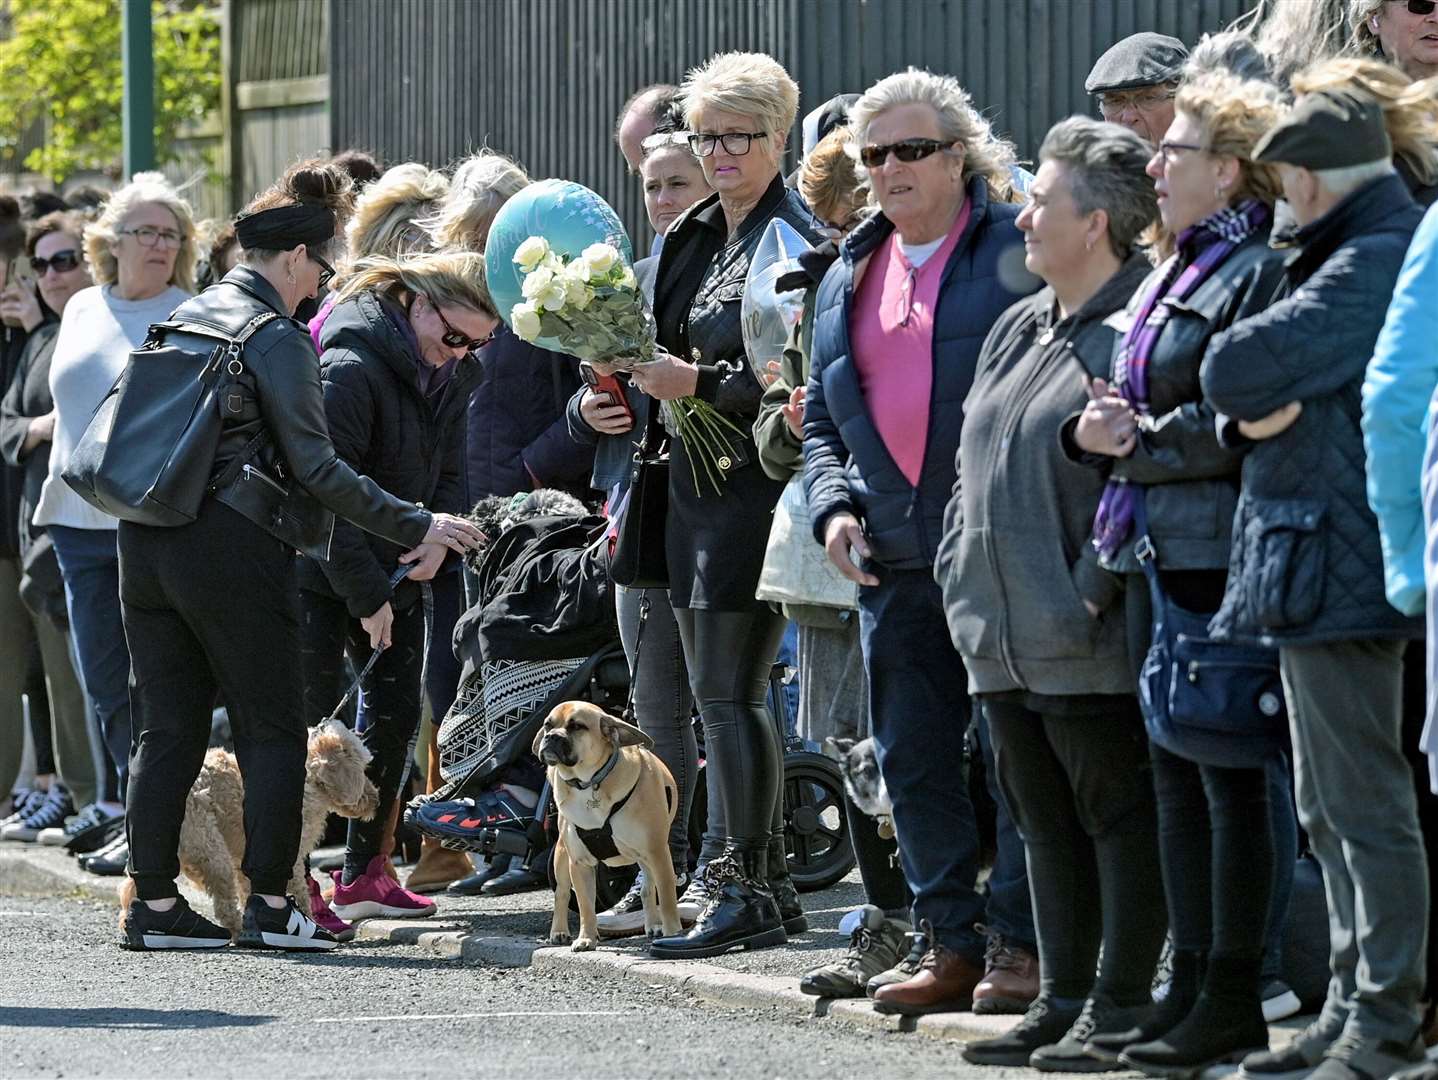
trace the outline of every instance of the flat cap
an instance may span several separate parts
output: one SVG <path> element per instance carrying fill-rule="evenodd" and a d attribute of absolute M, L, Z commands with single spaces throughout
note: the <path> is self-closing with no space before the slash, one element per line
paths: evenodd
<path fill-rule="evenodd" d="M 803 155 L 807 156 L 821 140 L 835 128 L 847 122 L 848 111 L 861 95 L 853 93 L 842 93 L 833 97 L 806 115 L 802 123 L 803 145 Z"/>
<path fill-rule="evenodd" d="M 1304 95 L 1289 114 L 1266 133 L 1255 146 L 1252 157 L 1255 162 L 1283 163 L 1315 170 L 1344 168 L 1391 158 L 1393 150 L 1380 105 L 1373 99 L 1345 91 L 1328 89 Z"/>
<path fill-rule="evenodd" d="M 1126 37 L 1113 45 L 1098 58 L 1085 81 L 1085 89 L 1090 95 L 1167 83 L 1178 80 L 1184 63 L 1190 53 L 1179 39 L 1152 32 L 1143 32 Z"/>

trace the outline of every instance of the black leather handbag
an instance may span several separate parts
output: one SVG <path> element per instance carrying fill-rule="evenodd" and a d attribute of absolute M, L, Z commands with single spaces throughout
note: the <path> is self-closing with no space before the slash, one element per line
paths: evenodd
<path fill-rule="evenodd" d="M 616 545 L 610 564 L 610 579 L 618 585 L 635 588 L 668 588 L 669 580 L 665 545 L 669 496 L 670 455 L 657 452 L 662 426 L 659 403 L 653 402 L 644 437 L 636 453 L 627 500 L 620 523 Z"/>
<path fill-rule="evenodd" d="M 1200 764 L 1226 768 L 1258 768 L 1287 744 L 1287 717 L 1277 649 L 1251 644 L 1213 640 L 1208 633 L 1209 617 L 1180 607 L 1164 592 L 1155 563 L 1156 555 L 1149 533 L 1142 491 L 1136 505 L 1136 555 L 1149 586 L 1153 611 L 1152 639 L 1139 676 L 1139 700 L 1150 739 L 1167 751 Z"/>
<path fill-rule="evenodd" d="M 241 406 L 226 399 L 241 392 L 244 343 L 260 328 L 280 315 L 268 311 L 252 319 L 237 335 L 199 323 L 176 321 L 152 324 L 144 345 L 132 352 L 121 375 L 99 405 L 61 476 L 88 504 L 120 520 L 152 526 L 179 526 L 193 522 L 210 487 L 211 472 L 222 431 L 224 408 L 237 412 Z M 165 341 L 170 333 L 196 335 L 219 342 L 207 355 Z"/>

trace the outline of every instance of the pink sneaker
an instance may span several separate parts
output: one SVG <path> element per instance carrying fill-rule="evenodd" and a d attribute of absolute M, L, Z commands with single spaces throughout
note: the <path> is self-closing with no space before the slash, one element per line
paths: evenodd
<path fill-rule="evenodd" d="M 352 940 L 356 933 L 353 927 L 338 917 L 324 899 L 319 884 L 311 874 L 306 876 L 311 905 L 311 917 L 317 926 L 327 931 L 341 942 Z"/>
<path fill-rule="evenodd" d="M 384 872 L 384 855 L 377 855 L 368 864 L 364 873 L 347 886 L 343 884 L 341 871 L 333 872 L 335 887 L 332 899 L 333 911 L 342 918 L 349 920 L 380 917 L 395 918 L 422 918 L 434 914 L 436 907 L 434 902 L 428 898 L 406 890 Z"/>

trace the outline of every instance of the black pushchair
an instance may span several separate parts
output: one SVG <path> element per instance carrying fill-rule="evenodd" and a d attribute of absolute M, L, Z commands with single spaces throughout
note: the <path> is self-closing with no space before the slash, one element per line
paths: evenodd
<path fill-rule="evenodd" d="M 492 822 L 441 810 L 472 799 L 477 806 L 486 792 L 515 773 L 539 775 L 530 745 L 548 713 L 562 701 L 587 700 L 617 716 L 629 705 L 629 670 L 619 639 L 608 572 L 607 521 L 596 517 L 537 517 L 510 526 L 488 547 L 478 569 L 473 601 L 455 630 L 455 649 L 465 666 L 457 698 L 440 725 L 438 739 L 443 783 L 433 794 L 410 802 L 405 821 L 448 847 L 489 855 L 504 853 L 522 859 L 526 868 L 551 849 L 557 823 L 546 783 L 532 813 L 497 815 Z M 843 877 L 854 865 L 843 807 L 843 783 L 834 763 L 785 734 L 784 819 L 791 874 L 800 890 L 822 889 Z M 600 866 L 596 898 L 601 910 L 615 903 L 630 886 L 637 868 Z M 705 785 L 700 782 L 688 824 L 692 851 L 698 851 L 706 819 Z M 782 733 L 788 725 L 783 711 L 782 668 L 776 667 L 770 694 L 771 711 Z"/>

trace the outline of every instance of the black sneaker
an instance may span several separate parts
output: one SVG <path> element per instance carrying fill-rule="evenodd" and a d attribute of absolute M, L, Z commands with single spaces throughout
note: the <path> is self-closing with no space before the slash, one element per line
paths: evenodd
<path fill-rule="evenodd" d="M 123 840 L 125 836 L 125 816 L 121 814 L 110 818 L 95 826 L 76 833 L 65 844 L 65 850 L 78 857 L 98 852 L 119 840 Z"/>
<path fill-rule="evenodd" d="M 7 815 L 0 819 L 0 830 L 11 824 L 17 823 L 24 817 L 39 807 L 43 801 L 46 795 L 45 791 L 33 788 L 21 788 L 13 790 L 10 798 L 11 810 Z"/>
<path fill-rule="evenodd" d="M 95 802 L 84 807 L 66 822 L 63 827 L 53 827 L 42 830 L 35 839 L 43 846 L 64 846 L 68 848 L 71 841 L 82 834 L 91 835 L 100 835 L 108 823 L 119 815 L 102 807 Z"/>
<path fill-rule="evenodd" d="M 246 904 L 240 933 L 236 940 L 236 946 L 251 948 L 269 948 L 290 951 L 317 951 L 334 949 L 340 944 L 336 937 L 299 911 L 291 897 L 286 897 L 286 907 L 274 908 L 258 896 L 251 896 Z"/>
<path fill-rule="evenodd" d="M 127 910 L 121 946 L 129 950 L 142 951 L 219 948 L 229 944 L 231 940 L 230 933 L 194 912 L 183 897 L 178 897 L 175 904 L 168 911 L 156 912 L 140 899 L 132 900 Z"/>
<path fill-rule="evenodd" d="M 43 801 L 32 811 L 19 820 L 0 829 L 0 839 L 28 842 L 33 842 L 43 830 L 63 826 L 65 819 L 75 813 L 72 800 L 63 785 L 57 782 L 52 784 Z"/>
<path fill-rule="evenodd" d="M 128 861 L 128 843 L 125 835 L 122 831 L 112 843 L 90 855 L 82 857 L 80 861 L 82 868 L 93 874 L 109 877 L 122 875 L 126 872 Z"/>
<path fill-rule="evenodd" d="M 967 1043 L 961 1053 L 964 1060 L 972 1064 L 988 1066 L 1020 1067 L 1028 1065 L 1032 1054 L 1040 1048 L 1057 1042 L 1068 1032 L 1081 1013 L 1081 1007 L 1062 1009 L 1054 1006 L 1049 996 L 1040 993 L 1018 1024 L 1001 1036 Z"/>

